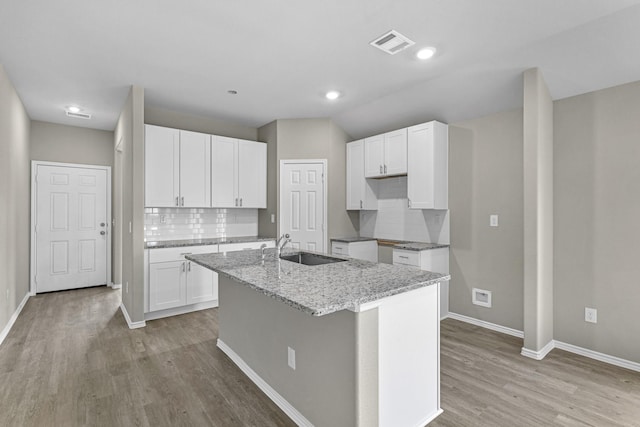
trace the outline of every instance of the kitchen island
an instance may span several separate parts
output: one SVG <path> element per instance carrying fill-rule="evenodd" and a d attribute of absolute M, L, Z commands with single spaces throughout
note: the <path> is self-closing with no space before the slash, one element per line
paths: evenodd
<path fill-rule="evenodd" d="M 450 276 L 410 268 L 344 258 L 320 256 L 335 262 L 319 265 L 308 265 L 277 258 L 271 248 L 263 261 L 260 250 L 186 256 L 190 260 L 219 273 L 219 325 L 218 346 L 277 404 L 299 425 L 334 426 L 423 426 L 441 413 L 439 392 L 439 284 Z M 282 255 L 294 255 L 299 252 L 289 250 Z"/>

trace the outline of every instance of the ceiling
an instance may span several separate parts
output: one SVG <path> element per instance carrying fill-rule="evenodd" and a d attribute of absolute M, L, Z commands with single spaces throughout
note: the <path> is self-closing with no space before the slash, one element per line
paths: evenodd
<path fill-rule="evenodd" d="M 108 1 L 50 0 L 3 1 L 0 7 L 0 59 L 32 119 L 109 130 L 113 130 L 131 84 L 145 88 L 145 104 L 191 114 L 219 118 L 255 128 L 281 118 L 330 117 L 354 138 L 434 119 L 450 123 L 522 106 L 522 70 L 539 66 L 555 100 L 640 79 L 640 0 L 326 0 L 318 1 L 112 0 Z M 369 42 L 393 28 L 417 43 L 392 57 L 370 46 Z M 77 104 L 94 117 L 89 121 L 67 118 L 63 108 Z M 415 59 L 418 48 L 436 46 L 438 54 L 428 62 Z M 334 88 L 344 93 L 336 102 L 324 99 L 324 92 Z"/>

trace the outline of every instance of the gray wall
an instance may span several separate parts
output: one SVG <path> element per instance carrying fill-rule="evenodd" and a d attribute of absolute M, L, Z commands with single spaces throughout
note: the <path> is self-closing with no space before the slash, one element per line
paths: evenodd
<path fill-rule="evenodd" d="M 555 126 L 555 193 L 554 197 L 555 211 L 554 274 L 555 286 L 555 339 L 640 363 L 640 323 L 637 318 L 640 305 L 640 263 L 638 259 L 640 252 L 640 125 L 640 81 L 554 102 L 554 116 Z M 584 307 L 598 308 L 598 324 L 584 322 Z"/>
<path fill-rule="evenodd" d="M 258 210 L 259 219 L 258 226 L 260 236 L 271 236 L 275 237 L 277 235 L 278 221 L 277 217 L 278 205 L 276 190 L 278 180 L 277 173 L 277 166 L 278 162 L 277 157 L 277 120 L 263 126 L 258 129 L 258 140 L 267 143 L 267 208 Z M 271 214 L 276 216 L 275 222 L 271 223 Z"/>
<path fill-rule="evenodd" d="M 7 325 L 9 320 L 28 292 L 29 286 L 30 186 L 30 165 L 29 156 L 30 120 L 20 99 L 2 65 L 0 65 L 0 333 Z"/>
<path fill-rule="evenodd" d="M 553 340 L 553 101 L 539 69 L 531 69 L 524 72 L 523 152 L 524 160 L 524 289 L 524 348 L 537 352 L 541 350 Z"/>
<path fill-rule="evenodd" d="M 116 173 L 114 197 L 114 209 L 116 221 L 114 233 L 120 235 L 116 240 L 115 256 L 118 260 L 117 267 L 122 271 L 114 279 L 115 284 L 119 278 L 123 286 L 122 300 L 132 321 L 137 322 L 144 320 L 144 280 L 143 276 L 144 268 L 144 92 L 142 88 L 133 86 L 125 103 L 114 132 L 114 148 L 121 140 L 122 152 L 116 153 L 115 162 Z M 132 225 L 132 233 L 128 232 L 130 221 Z"/>
<path fill-rule="evenodd" d="M 33 120 L 31 124 L 31 141 L 30 156 L 31 160 L 35 160 L 96 165 L 113 166 L 113 145 L 114 133 L 110 131 L 98 130 L 44 122 Z"/>
<path fill-rule="evenodd" d="M 212 134 L 248 140 L 257 140 L 258 130 L 255 128 L 213 118 L 187 114 L 155 107 L 145 106 L 144 112 L 145 116 L 145 123 L 150 124 L 169 127 L 197 132 Z"/>
<path fill-rule="evenodd" d="M 519 330 L 523 329 L 523 148 L 522 109 L 500 113 L 473 120 L 452 124 L 449 131 L 450 145 L 449 200 L 451 231 L 450 269 L 452 278 L 449 286 L 450 298 L 450 311 L 456 313 Z M 492 291 L 492 309 L 472 304 L 472 289 L 475 287 Z M 499 228 L 489 227 L 489 214 L 499 214 Z"/>
<path fill-rule="evenodd" d="M 295 159 L 327 159 L 328 215 L 328 238 L 339 237 L 358 236 L 359 216 L 358 211 L 346 211 L 346 143 L 350 140 L 348 136 L 330 120 L 321 118 L 319 119 L 286 119 L 277 121 L 277 144 L 276 167 L 278 178 L 280 173 L 280 160 Z M 279 200 L 279 178 L 276 183 L 276 200 Z M 274 191 L 272 187 L 267 192 Z M 267 167 L 274 167 L 270 163 Z"/>

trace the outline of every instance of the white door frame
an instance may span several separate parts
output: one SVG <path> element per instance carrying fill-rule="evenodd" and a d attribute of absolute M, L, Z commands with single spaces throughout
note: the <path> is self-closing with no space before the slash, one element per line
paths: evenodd
<path fill-rule="evenodd" d="M 111 166 L 91 165 L 53 162 L 32 160 L 31 165 L 31 215 L 30 222 L 31 226 L 30 247 L 30 295 L 36 295 L 36 285 L 35 281 L 36 269 L 36 240 L 35 225 L 37 201 L 37 193 L 36 178 L 38 166 L 48 166 L 67 167 L 102 170 L 106 171 L 107 198 L 106 203 L 106 222 L 109 226 L 107 230 L 109 237 L 106 241 L 107 245 L 106 252 L 107 285 L 112 285 L 111 267 L 112 226 L 111 197 L 112 199 L 111 184 Z"/>
<path fill-rule="evenodd" d="M 283 182 L 281 174 L 282 174 L 283 166 L 289 164 L 323 164 L 323 175 L 322 179 L 323 183 L 323 203 L 324 207 L 323 212 L 323 232 L 324 252 L 328 253 L 330 249 L 328 245 L 328 209 L 327 176 L 327 166 L 328 164 L 327 159 L 290 159 L 286 160 L 280 160 L 279 181 L 279 219 L 279 229 L 281 233 L 284 228 L 282 211 L 283 213 Z"/>

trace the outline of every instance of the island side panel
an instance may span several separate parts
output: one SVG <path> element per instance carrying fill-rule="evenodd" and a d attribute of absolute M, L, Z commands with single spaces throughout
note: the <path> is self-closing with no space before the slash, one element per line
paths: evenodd
<path fill-rule="evenodd" d="M 265 381 L 302 414 L 311 423 L 318 426 L 357 426 L 356 359 L 356 313 L 344 310 L 326 316 L 314 317 L 258 292 L 221 274 L 219 282 L 219 339 L 230 348 Z M 295 349 L 296 365 L 295 371 L 288 366 L 287 347 Z"/>
<path fill-rule="evenodd" d="M 379 315 L 378 307 L 358 313 L 356 317 L 356 334 L 357 346 L 356 351 L 359 356 L 357 359 L 357 400 L 358 422 L 357 427 L 379 426 Z"/>

